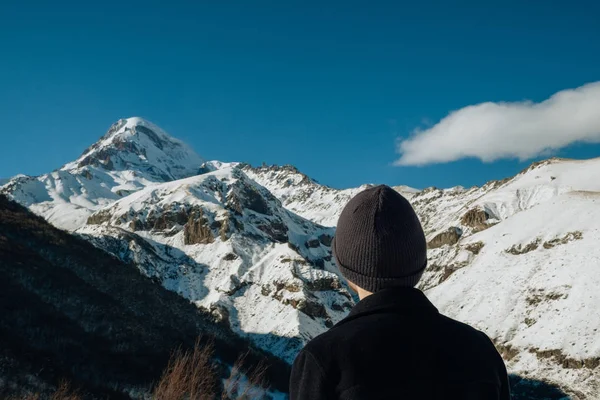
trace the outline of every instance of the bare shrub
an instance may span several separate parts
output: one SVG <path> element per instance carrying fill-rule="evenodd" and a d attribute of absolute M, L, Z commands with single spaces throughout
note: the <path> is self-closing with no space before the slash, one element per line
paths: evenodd
<path fill-rule="evenodd" d="M 72 388 L 69 382 L 65 380 L 62 380 L 59 385 L 56 391 L 50 398 L 52 400 L 79 400 L 82 398 L 78 391 L 78 390 Z"/>
<path fill-rule="evenodd" d="M 190 352 L 184 352 L 180 349 L 173 353 L 166 368 L 153 393 L 153 399 L 159 400 L 213 399 L 217 391 L 217 374 L 213 362 L 214 347 L 211 343 L 201 346 L 199 338 L 195 344 L 194 349 Z"/>
<path fill-rule="evenodd" d="M 159 400 L 217 399 L 221 388 L 218 370 L 213 360 L 214 348 L 212 342 L 202 346 L 198 338 L 193 350 L 185 352 L 180 349 L 173 353 L 167 367 L 152 394 L 152 399 Z M 228 377 L 223 384 L 221 396 L 221 400 L 252 400 L 264 398 L 266 394 L 265 386 L 267 367 L 262 361 L 251 367 L 247 366 L 248 352 L 239 357 L 232 367 Z"/>

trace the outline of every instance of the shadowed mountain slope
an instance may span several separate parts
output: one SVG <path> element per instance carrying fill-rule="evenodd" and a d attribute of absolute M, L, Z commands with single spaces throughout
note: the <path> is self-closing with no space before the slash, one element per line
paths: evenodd
<path fill-rule="evenodd" d="M 31 392 L 48 393 L 62 379 L 67 379 L 93 397 L 128 398 L 146 392 L 160 376 L 172 351 L 179 347 L 190 348 L 198 336 L 214 341 L 218 359 L 223 362 L 223 371 L 243 353 L 249 350 L 248 344 L 222 326 L 215 324 L 193 304 L 142 275 L 134 265 L 125 264 L 81 239 L 53 227 L 21 206 L 0 195 L 0 397 Z M 289 366 L 273 358 L 268 358 L 270 384 L 282 390 L 286 389 Z M 254 349 L 246 360 L 254 364 L 265 357 Z"/>

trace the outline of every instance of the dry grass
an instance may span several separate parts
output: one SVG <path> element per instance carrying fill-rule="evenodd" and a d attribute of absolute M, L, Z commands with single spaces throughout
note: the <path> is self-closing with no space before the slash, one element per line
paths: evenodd
<path fill-rule="evenodd" d="M 6 400 L 40 400 L 44 399 L 55 400 L 81 400 L 82 398 L 78 390 L 72 388 L 69 382 L 63 379 L 59 384 L 56 391 L 49 397 L 44 397 L 37 393 L 33 394 L 29 394 L 23 397 L 10 397 Z"/>
<path fill-rule="evenodd" d="M 216 396 L 218 379 L 216 371 L 212 361 L 214 352 L 212 344 L 200 346 L 200 339 L 198 339 L 193 350 L 189 352 L 176 351 L 172 356 L 167 367 L 153 392 L 153 399 L 160 400 L 212 399 Z"/>
<path fill-rule="evenodd" d="M 57 390 L 50 398 L 52 400 L 79 400 L 82 398 L 77 389 L 72 389 L 68 381 L 61 381 Z"/>
<path fill-rule="evenodd" d="M 167 367 L 155 388 L 151 398 L 161 400 L 216 399 L 222 388 L 221 396 L 221 400 L 251 400 L 264 398 L 266 394 L 265 386 L 267 366 L 261 362 L 253 367 L 247 368 L 247 354 L 240 356 L 233 366 L 221 389 L 219 382 L 219 375 L 213 360 L 214 350 L 211 342 L 203 346 L 198 339 L 193 350 L 188 352 L 176 351 L 172 356 Z"/>
<path fill-rule="evenodd" d="M 214 348 L 212 341 L 202 346 L 200 337 L 191 351 L 184 351 L 179 349 L 173 353 L 166 368 L 152 393 L 152 400 L 215 400 L 220 396 L 221 400 L 251 400 L 262 399 L 266 397 L 266 378 L 267 366 L 262 362 L 248 368 L 247 353 L 239 357 L 232 367 L 228 377 L 222 387 L 219 382 L 220 375 L 214 361 Z M 67 381 L 61 381 L 55 393 L 49 397 L 38 394 L 31 394 L 24 397 L 11 397 L 6 400 L 81 400 L 82 397 L 78 390 L 74 390 Z"/>

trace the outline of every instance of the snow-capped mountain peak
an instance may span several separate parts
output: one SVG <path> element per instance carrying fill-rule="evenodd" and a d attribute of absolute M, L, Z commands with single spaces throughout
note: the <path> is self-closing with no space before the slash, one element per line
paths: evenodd
<path fill-rule="evenodd" d="M 190 147 L 183 142 L 172 137 L 153 123 L 138 117 L 122 119 L 113 124 L 105 135 L 97 142 L 91 146 L 76 160 L 65 165 L 61 170 L 75 170 L 90 165 L 109 171 L 133 170 L 147 176 L 152 180 L 163 182 L 187 177 L 196 174 L 203 161 Z"/>
<path fill-rule="evenodd" d="M 118 120 L 97 142 L 84 151 L 79 158 L 48 174 L 34 177 L 20 175 L 15 177 L 3 186 L 0 191 L 29 208 L 60 228 L 74 230 L 86 223 L 88 216 L 96 210 L 150 185 L 172 181 L 197 175 L 203 162 L 202 158 L 183 142 L 172 137 L 153 123 L 138 117 Z"/>

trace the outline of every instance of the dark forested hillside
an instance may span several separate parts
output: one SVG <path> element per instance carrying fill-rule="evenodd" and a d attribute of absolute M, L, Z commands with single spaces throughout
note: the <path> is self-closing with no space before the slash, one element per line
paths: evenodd
<path fill-rule="evenodd" d="M 204 340 L 214 340 L 217 358 L 231 365 L 239 355 L 248 350 L 248 344 L 231 333 L 226 327 L 216 324 L 192 304 L 140 274 L 136 267 L 124 263 L 78 238 L 53 227 L 24 208 L 0 195 L 0 398 L 32 392 L 44 393 L 51 392 L 61 379 L 66 379 L 93 397 L 127 398 L 132 394 L 146 391 L 157 381 L 166 365 L 170 354 L 178 347 L 191 348 L 197 337 L 202 336 Z M 289 372 L 287 364 L 270 357 L 268 375 L 272 387 L 284 390 Z M 253 350 L 247 361 L 254 364 L 265 356 Z"/>

